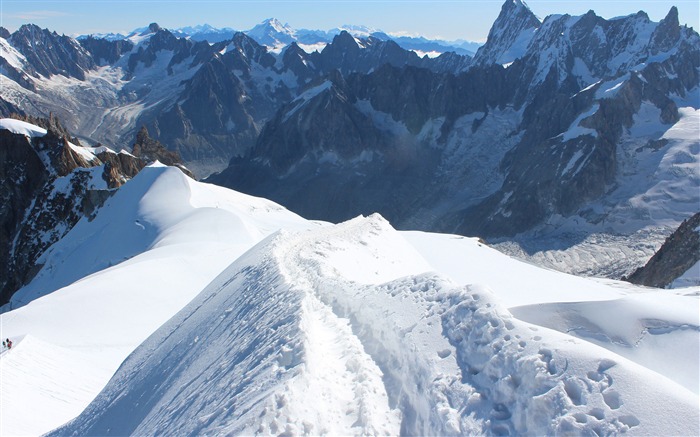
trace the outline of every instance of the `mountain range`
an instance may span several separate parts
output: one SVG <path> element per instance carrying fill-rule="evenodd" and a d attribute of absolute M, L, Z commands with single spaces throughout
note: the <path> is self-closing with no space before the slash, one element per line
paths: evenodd
<path fill-rule="evenodd" d="M 7 80 L 0 96 L 0 109 L 7 115 L 15 113 L 46 117 L 52 112 L 84 142 L 110 144 L 114 149 L 127 148 L 140 126 L 147 126 L 152 136 L 180 155 L 185 163 L 200 179 L 215 172 L 210 181 L 275 200 L 308 217 L 334 221 L 378 211 L 400 228 L 426 229 L 481 236 L 508 253 L 569 272 L 623 277 L 644 263 L 681 221 L 698 211 L 696 137 L 685 133 L 698 117 L 698 33 L 679 24 L 675 6 L 660 23 L 651 22 L 644 12 L 605 21 L 592 11 L 578 18 L 564 15 L 538 19 L 522 1 L 506 1 L 483 46 L 472 57 L 448 51 L 437 57 L 421 57 L 390 40 L 383 40 L 349 25 L 359 37 L 342 30 L 319 52 L 302 49 L 307 34 L 270 19 L 247 33 L 270 45 L 264 46 L 242 32 L 216 44 L 195 40 L 192 35 L 213 30 L 205 26 L 172 32 L 153 24 L 121 39 L 87 37 L 76 40 L 27 24 L 13 34 L 2 30 L 3 71 Z"/>
<path fill-rule="evenodd" d="M 0 435 L 250 435 L 254 434 L 529 435 L 698 435 L 700 351 L 700 35 L 680 22 L 675 7 L 658 23 L 642 12 L 607 20 L 591 11 L 581 16 L 555 15 L 540 19 L 521 0 L 506 0 L 485 42 L 473 53 L 440 50 L 444 42 L 397 38 L 358 25 L 327 31 L 301 31 L 270 19 L 244 33 L 204 26 L 168 30 L 155 23 L 126 35 L 90 35 L 74 39 L 28 23 L 12 33 L 0 27 L 0 318 L 3 340 L 14 344 L 0 350 Z"/>
<path fill-rule="evenodd" d="M 366 38 L 371 37 L 385 41 L 392 40 L 405 49 L 415 51 L 422 56 L 426 54 L 432 57 L 448 52 L 454 52 L 458 54 L 472 56 L 482 44 L 475 42 L 463 40 L 448 41 L 440 39 L 413 36 L 388 34 L 380 30 L 358 25 L 346 25 L 328 30 L 294 29 L 274 18 L 269 18 L 248 30 L 240 31 L 266 47 L 277 52 L 293 42 L 303 47 L 308 51 L 321 50 L 344 30 L 358 38 Z M 232 28 L 216 28 L 207 24 L 202 25 L 189 26 L 171 29 L 172 34 L 180 38 L 186 38 L 196 41 L 207 41 L 212 44 L 230 39 L 237 31 Z M 127 35 L 110 33 L 106 34 L 93 34 L 80 35 L 75 38 L 82 41 L 89 37 L 113 41 L 129 39 L 146 31 L 148 27 L 142 27 L 134 30 Z"/>
<path fill-rule="evenodd" d="M 442 231 L 482 237 L 506 252 L 564 271 L 621 278 L 642 265 L 682 221 L 698 211 L 697 138 L 692 128 L 698 121 L 699 39 L 696 31 L 680 24 L 675 6 L 659 24 L 642 12 L 606 21 L 591 11 L 582 16 L 556 15 L 539 20 L 522 1 L 506 1 L 485 42 L 472 57 L 448 51 L 432 59 L 353 27 L 357 37 L 342 29 L 321 51 L 304 51 L 305 34 L 273 20 L 217 43 L 198 41 L 192 35 L 213 30 L 204 26 L 172 32 L 154 23 L 121 39 L 88 37 L 76 40 L 27 24 L 12 34 L 2 29 L 4 87 L 0 95 L 1 112 L 47 117 L 52 113 L 83 142 L 128 149 L 138 129 L 145 125 L 153 137 L 178 154 L 195 175 L 215 183 L 272 199 L 307 217 L 335 221 L 378 211 L 399 228 Z"/>

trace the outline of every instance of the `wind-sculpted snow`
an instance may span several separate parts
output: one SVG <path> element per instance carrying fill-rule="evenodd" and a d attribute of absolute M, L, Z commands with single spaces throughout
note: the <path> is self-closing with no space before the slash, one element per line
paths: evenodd
<path fill-rule="evenodd" d="M 303 232 L 282 231 L 260 243 L 222 272 L 201 294 L 157 331 L 128 358 L 104 390 L 80 416 L 51 435 L 101 435 L 342 434 L 467 435 L 618 434 L 630 431 L 640 434 L 695 434 L 698 421 L 697 397 L 666 378 L 596 345 L 515 319 L 492 291 L 481 285 L 459 285 L 438 274 L 425 271 L 431 267 L 415 248 L 382 218 L 376 215 L 335 225 L 320 225 Z"/>
<path fill-rule="evenodd" d="M 253 245 L 280 228 L 306 229 L 310 223 L 271 202 L 191 180 L 175 168 L 150 165 L 120 189 L 98 212 L 93 221 L 82 220 L 46 254 L 45 267 L 19 296 L 26 305 L 16 308 L 20 301 L 14 301 L 13 310 L 0 315 L 3 338 L 11 338 L 16 345 L 0 360 L 0 395 L 0 435 L 41 435 L 77 416 L 99 393 L 126 357 L 140 344 L 188 303 L 223 270 Z"/>

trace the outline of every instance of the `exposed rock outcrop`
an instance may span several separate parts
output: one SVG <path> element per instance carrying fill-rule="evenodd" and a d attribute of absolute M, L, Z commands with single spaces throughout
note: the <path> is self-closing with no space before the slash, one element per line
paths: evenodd
<path fill-rule="evenodd" d="M 117 153 L 101 145 L 88 149 L 75 144 L 74 139 L 56 117 L 52 116 L 49 120 L 30 117 L 19 117 L 47 130 L 46 135 L 30 137 L 0 129 L 0 304 L 6 303 L 14 292 L 33 278 L 41 266 L 41 255 L 54 243 L 64 236 L 82 218 L 90 219 L 98 208 L 121 186 L 136 175 L 145 165 L 156 159 L 168 165 L 178 166 L 186 175 L 193 176 L 181 163 L 177 154 L 164 148 L 159 142 L 151 139 L 144 128 L 137 137 L 135 148 L 136 156 L 124 151 Z"/>
<path fill-rule="evenodd" d="M 79 41 L 79 42 L 92 56 L 95 61 L 98 65 L 108 65 L 113 64 L 119 60 L 123 55 L 131 51 L 134 46 L 132 42 L 127 40 L 118 40 L 112 41 L 88 36 L 88 37 Z"/>
<path fill-rule="evenodd" d="M 685 273 L 700 261 L 700 213 L 697 213 L 682 223 L 677 230 L 670 235 L 661 247 L 645 266 L 638 269 L 629 276 L 628 281 L 632 283 L 654 287 L 665 288 Z M 696 275 L 700 277 L 700 272 Z"/>
<path fill-rule="evenodd" d="M 186 175 L 194 179 L 194 175 L 182 163 L 180 156 L 175 152 L 169 150 L 160 142 L 151 138 L 146 127 L 144 125 L 137 134 L 135 143 L 132 148 L 133 156 L 141 159 L 145 163 L 149 163 L 158 161 L 166 165 L 177 167 Z M 139 165 L 134 163 L 126 156 L 119 159 L 120 166 L 124 165 L 128 172 L 134 171 Z"/>
<path fill-rule="evenodd" d="M 0 302 L 6 303 L 14 291 L 33 277 L 38 270 L 37 260 L 48 247 L 68 232 L 80 218 L 93 212 L 102 196 L 89 193 L 97 188 L 92 181 L 94 173 L 91 169 L 101 163 L 97 160 L 88 160 L 70 147 L 67 137 L 60 132 L 49 130 L 45 136 L 30 138 L 0 128 L 0 196 L 3 200 L 0 210 L 0 220 L 2 232 L 0 236 L 0 279 Z M 43 124 L 58 124 L 56 119 Z"/>

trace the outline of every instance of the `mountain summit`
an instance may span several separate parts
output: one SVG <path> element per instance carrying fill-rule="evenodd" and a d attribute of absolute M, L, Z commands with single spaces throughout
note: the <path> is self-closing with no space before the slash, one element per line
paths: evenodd
<path fill-rule="evenodd" d="M 522 0 L 507 0 L 503 5 L 500 13 L 490 30 L 487 41 L 477 52 L 474 58 L 474 65 L 503 64 L 508 64 L 523 56 L 535 32 L 541 25 L 540 21 Z"/>
<path fill-rule="evenodd" d="M 270 18 L 265 20 L 251 29 L 245 32 L 248 36 L 254 39 L 260 44 L 270 47 L 272 49 L 280 49 L 288 45 L 296 40 L 295 35 L 295 31 L 287 25 L 274 18 Z"/>

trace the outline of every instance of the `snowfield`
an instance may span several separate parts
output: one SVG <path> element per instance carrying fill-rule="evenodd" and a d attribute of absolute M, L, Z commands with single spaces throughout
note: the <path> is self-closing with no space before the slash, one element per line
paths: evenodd
<path fill-rule="evenodd" d="M 152 165 L 126 184 L 102 207 L 93 221 L 83 220 L 46 254 L 44 269 L 14 299 L 15 309 L 0 315 L 2 335 L 16 344 L 0 358 L 0 435 L 203 435 L 300 434 L 363 435 L 368 434 L 527 435 L 564 434 L 699 435 L 700 429 L 698 386 L 700 330 L 699 289 L 654 290 L 616 281 L 580 278 L 515 260 L 471 238 L 418 232 L 398 232 L 378 214 L 335 224 L 306 221 L 271 202 L 191 180 L 176 169 Z"/>

